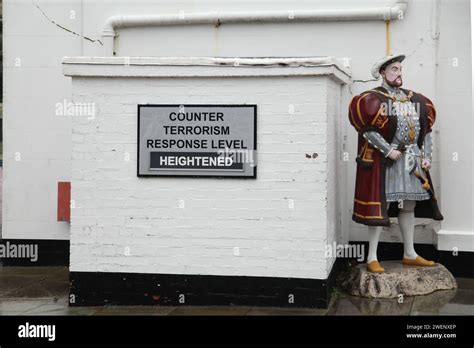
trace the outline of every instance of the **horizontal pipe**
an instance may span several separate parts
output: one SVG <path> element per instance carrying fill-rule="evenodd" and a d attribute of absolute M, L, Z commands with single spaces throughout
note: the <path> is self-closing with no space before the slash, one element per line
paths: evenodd
<path fill-rule="evenodd" d="M 404 15 L 407 5 L 406 1 L 400 1 L 391 6 L 360 9 L 330 9 L 310 10 L 288 11 L 266 11 L 244 12 L 216 12 L 218 11 L 195 13 L 163 14 L 159 15 L 116 15 L 108 18 L 104 26 L 102 34 L 103 38 L 106 43 L 106 51 L 107 55 L 113 55 L 113 41 L 116 34 L 116 29 L 131 27 L 161 26 L 203 24 L 212 24 L 216 26 L 225 23 L 247 23 L 251 22 L 258 23 L 276 22 L 327 21 L 384 20 L 396 19 Z"/>

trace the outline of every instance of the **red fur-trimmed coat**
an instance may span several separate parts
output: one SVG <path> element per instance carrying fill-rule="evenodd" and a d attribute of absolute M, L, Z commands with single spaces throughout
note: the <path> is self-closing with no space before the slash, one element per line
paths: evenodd
<path fill-rule="evenodd" d="M 392 143 L 397 127 L 397 117 L 391 114 L 388 92 L 382 87 L 378 87 L 354 96 L 350 103 L 349 110 L 349 121 L 358 133 L 357 167 L 355 191 L 353 214 L 352 219 L 360 224 L 386 226 L 390 224 L 389 217 L 398 216 L 399 209 L 397 202 L 386 202 L 385 191 L 385 172 L 386 166 L 390 165 L 390 160 L 375 148 L 362 136 L 365 131 L 375 131 L 381 134 L 388 143 Z M 417 141 L 420 150 L 426 134 L 430 132 L 436 119 L 436 112 L 432 102 L 426 97 L 418 93 L 403 89 L 408 98 L 416 105 L 420 113 L 420 131 Z M 416 201 L 415 217 L 431 218 L 437 220 L 444 219 L 438 207 L 430 175 L 426 172 L 433 194 L 430 200 Z M 390 203 L 388 211 L 386 206 Z"/>

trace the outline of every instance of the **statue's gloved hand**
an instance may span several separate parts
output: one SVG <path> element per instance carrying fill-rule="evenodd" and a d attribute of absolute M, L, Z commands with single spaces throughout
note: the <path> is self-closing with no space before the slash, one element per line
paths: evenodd
<path fill-rule="evenodd" d="M 388 157 L 391 159 L 395 161 L 400 159 L 403 153 L 395 149 L 391 149 L 388 155 Z"/>
<path fill-rule="evenodd" d="M 426 159 L 423 159 L 422 162 L 422 168 L 428 170 L 430 170 L 431 166 L 431 164 L 430 160 Z"/>

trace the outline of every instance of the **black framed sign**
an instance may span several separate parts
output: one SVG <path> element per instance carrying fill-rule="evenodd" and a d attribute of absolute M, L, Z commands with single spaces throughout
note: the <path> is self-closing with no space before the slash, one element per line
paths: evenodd
<path fill-rule="evenodd" d="M 256 178 L 256 129 L 257 105 L 224 105 L 214 104 L 210 105 L 184 104 L 144 104 L 138 105 L 137 170 L 138 177 L 160 176 L 209 177 L 239 177 Z"/>

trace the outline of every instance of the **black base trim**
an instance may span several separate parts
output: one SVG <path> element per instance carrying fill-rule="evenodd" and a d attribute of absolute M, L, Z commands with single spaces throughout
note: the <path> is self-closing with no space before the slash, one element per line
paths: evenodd
<path fill-rule="evenodd" d="M 3 246 L 1 251 L 6 252 L 4 255 L 0 254 L 0 263 L 4 266 L 69 266 L 70 243 L 69 240 L 47 240 L 25 239 L 0 239 L 0 245 Z M 25 249 L 23 249 L 23 255 L 28 255 L 28 257 L 18 257 L 19 253 L 19 245 L 23 248 L 26 246 L 32 246 L 37 248 L 35 258 L 32 258 L 33 255 L 31 250 L 28 254 L 25 254 Z M 13 249 L 17 250 L 17 257 L 11 257 Z M 7 253 L 6 249 L 11 249 Z"/>
<path fill-rule="evenodd" d="M 201 275 L 157 274 L 127 273 L 70 272 L 71 287 L 70 292 L 71 306 L 89 306 L 110 304 L 121 305 L 168 305 L 172 306 L 189 305 L 238 305 L 292 307 L 328 308 L 333 288 L 340 263 L 337 260 L 327 280 L 290 278 Z"/>
<path fill-rule="evenodd" d="M 474 252 L 459 252 L 454 256 L 452 251 L 441 251 L 436 249 L 434 245 L 430 244 L 415 244 L 415 249 L 417 253 L 427 259 L 433 260 L 444 265 L 455 277 L 474 278 L 474 269 L 472 266 L 474 263 Z M 403 256 L 403 243 L 379 242 L 377 251 L 379 261 L 397 260 L 401 260 Z M 368 248 L 368 242 L 356 241 L 349 244 L 364 245 L 365 255 L 365 259 L 367 258 Z"/>

